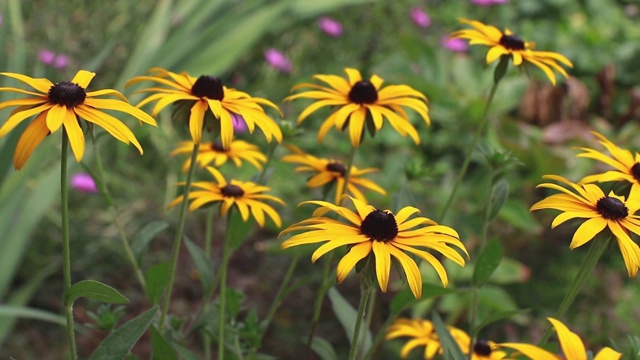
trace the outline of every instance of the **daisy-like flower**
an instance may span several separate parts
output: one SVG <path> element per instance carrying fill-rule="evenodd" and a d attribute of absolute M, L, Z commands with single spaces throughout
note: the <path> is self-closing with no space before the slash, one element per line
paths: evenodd
<path fill-rule="evenodd" d="M 460 19 L 460 22 L 471 25 L 474 29 L 465 29 L 454 32 L 451 37 L 455 38 L 468 39 L 471 45 L 486 45 L 490 48 L 486 56 L 486 60 L 487 64 L 491 63 L 503 56 L 507 56 L 511 57 L 515 66 L 528 63 L 536 66 L 542 70 L 550 80 L 552 84 L 556 85 L 556 77 L 553 70 L 557 71 L 566 78 L 569 78 L 567 72 L 559 63 L 571 68 L 574 65 L 564 56 L 555 52 L 539 51 L 534 51 L 535 43 L 525 41 L 507 29 L 503 32 L 496 27 L 484 24 L 478 21 L 464 19 Z"/>
<path fill-rule="evenodd" d="M 220 167 L 228 161 L 232 161 L 237 167 L 241 166 L 243 161 L 247 161 L 257 168 L 262 170 L 262 165 L 266 162 L 267 158 L 260 150 L 258 146 L 254 145 L 242 140 L 233 140 L 230 145 L 226 148 L 219 141 L 209 142 L 202 142 L 199 147 L 196 161 L 199 166 L 203 168 L 212 163 L 216 167 Z M 170 153 L 171 156 L 182 154 L 190 154 L 193 150 L 193 143 L 190 141 L 184 141 L 179 143 L 177 148 Z M 186 172 L 190 168 L 191 160 L 187 159 L 184 164 L 182 170 Z"/>
<path fill-rule="evenodd" d="M 633 187 L 627 200 L 622 196 L 618 196 L 611 191 L 607 196 L 596 184 L 574 184 L 562 177 L 553 175 L 546 175 L 545 178 L 560 182 L 570 187 L 574 191 L 552 183 L 544 183 L 537 186 L 558 190 L 563 194 L 554 194 L 532 205 L 531 210 L 554 209 L 562 211 L 553 221 L 551 226 L 554 228 L 568 220 L 576 218 L 588 219 L 577 228 L 569 248 L 574 249 L 583 245 L 594 238 L 597 234 L 607 229 L 615 236 L 630 277 L 635 276 L 640 268 L 640 247 L 628 236 L 630 231 L 640 236 L 640 216 L 635 214 L 640 207 L 640 187 Z"/>
<path fill-rule="evenodd" d="M 95 75 L 95 73 L 80 69 L 71 81 L 60 82 L 55 84 L 44 78 L 36 78 L 14 73 L 4 72 L 0 74 L 20 81 L 32 87 L 36 92 L 10 87 L 1 87 L 0 91 L 7 91 L 30 95 L 25 98 L 5 101 L 0 104 L 0 109 L 16 106 L 7 120 L 0 128 L 0 138 L 5 135 L 26 119 L 36 116 L 24 131 L 17 144 L 14 156 L 14 165 L 17 170 L 21 169 L 33 151 L 42 141 L 45 137 L 63 127 L 68 138 L 76 160 L 80 162 L 84 154 L 85 142 L 83 131 L 79 118 L 85 120 L 89 129 L 95 124 L 103 128 L 115 138 L 127 144 L 133 143 L 142 155 L 143 151 L 132 131 L 119 120 L 101 110 L 113 110 L 122 112 L 133 116 L 139 120 L 157 127 L 155 120 L 142 111 L 129 104 L 124 96 L 116 90 L 108 89 L 86 92 L 87 87 Z M 103 95 L 113 95 L 121 99 L 102 99 L 96 98 Z"/>
<path fill-rule="evenodd" d="M 397 260 L 403 269 L 410 288 L 416 298 L 421 298 L 422 280 L 420 271 L 415 261 L 407 253 L 412 254 L 430 263 L 438 274 L 444 286 L 449 283 L 445 268 L 436 257 L 423 249 L 435 250 L 461 266 L 465 266 L 465 259 L 452 247 L 456 247 L 469 256 L 456 231 L 449 227 L 437 224 L 433 221 L 424 217 L 409 218 L 420 210 L 413 207 L 405 207 L 395 214 L 387 210 L 380 210 L 357 199 L 349 197 L 355 206 L 356 211 L 324 201 L 307 201 L 300 204 L 313 204 L 321 206 L 313 212 L 313 217 L 292 225 L 279 235 L 295 231 L 305 231 L 294 235 L 281 244 L 282 249 L 306 244 L 325 243 L 312 254 L 313 262 L 328 252 L 344 245 L 349 246 L 349 251 L 338 263 L 336 274 L 338 283 L 342 282 L 358 262 L 371 255 L 374 257 L 377 280 L 382 291 L 386 292 L 388 286 L 392 257 Z M 347 220 L 348 224 L 322 215 L 333 212 Z"/>
<path fill-rule="evenodd" d="M 283 200 L 271 195 L 263 193 L 271 188 L 251 182 L 244 182 L 236 180 L 226 181 L 222 174 L 216 169 L 208 166 L 207 169 L 215 179 L 215 182 L 203 181 L 195 182 L 191 185 L 194 189 L 189 192 L 188 199 L 192 201 L 189 207 L 189 211 L 193 211 L 205 205 L 212 203 L 220 203 L 220 212 L 221 216 L 226 216 L 231 208 L 235 206 L 246 223 L 251 215 L 262 228 L 265 223 L 265 214 L 270 217 L 277 227 L 281 227 L 281 220 L 278 214 L 273 207 L 263 202 L 266 200 L 275 202 L 284 205 Z M 170 208 L 182 202 L 184 196 L 180 196 L 167 205 Z"/>
<path fill-rule="evenodd" d="M 140 93 L 154 93 L 141 101 L 137 106 L 141 107 L 152 102 L 157 101 L 152 111 L 154 117 L 167 106 L 173 103 L 177 106 L 182 106 L 189 114 L 188 125 L 192 139 L 196 144 L 201 142 L 203 128 L 209 111 L 212 115 L 210 128 L 214 128 L 219 133 L 223 146 L 228 147 L 233 139 L 234 129 L 232 115 L 241 115 L 252 134 L 257 124 L 269 142 L 274 137 L 279 143 L 282 139 L 282 134 L 276 122 L 267 115 L 261 105 L 265 105 L 280 111 L 276 105 L 266 99 L 254 97 L 232 88 L 227 88 L 220 79 L 212 76 L 204 75 L 197 78 L 191 76 L 185 72 L 178 74 L 159 68 L 153 68 L 149 70 L 150 76 L 143 76 L 135 77 L 127 82 L 126 87 L 144 81 L 156 82 L 166 87 L 151 87 L 136 91 Z"/>
<path fill-rule="evenodd" d="M 401 337 L 409 337 L 410 339 L 402 348 L 400 354 L 401 358 L 407 358 L 411 351 L 418 347 L 424 346 L 423 358 L 426 360 L 434 358 L 438 354 L 442 354 L 441 344 L 433 323 L 429 320 L 400 318 L 395 321 L 387 330 L 386 339 L 393 339 Z M 506 353 L 498 349 L 498 345 L 490 341 L 479 340 L 473 347 L 472 360 L 502 360 L 506 355 Z M 470 338 L 464 331 L 449 325 L 447 328 L 450 334 L 464 353 L 468 355 L 470 346 Z"/>
<path fill-rule="evenodd" d="M 601 152 L 594 149 L 586 148 L 579 148 L 585 152 L 577 154 L 577 157 L 590 158 L 604 163 L 611 166 L 616 169 L 604 173 L 588 176 L 581 180 L 581 183 L 620 181 L 628 181 L 634 186 L 640 186 L 640 153 L 635 152 L 635 157 L 630 151 L 622 149 L 611 142 L 601 134 L 594 132 L 592 133 L 600 139 L 599 142 L 608 150 L 611 156 L 608 156 Z"/>
<path fill-rule="evenodd" d="M 327 185 L 328 184 L 335 184 L 335 198 L 334 203 L 338 204 L 344 188 L 346 169 L 346 165 L 340 161 L 332 159 L 318 158 L 309 154 L 305 154 L 302 150 L 297 147 L 290 145 L 286 146 L 296 154 L 283 156 L 281 160 L 287 162 L 295 163 L 303 165 L 295 168 L 295 172 L 311 172 L 315 174 L 307 180 L 307 186 L 313 188 Z M 346 193 L 367 204 L 366 198 L 358 187 L 365 188 L 376 192 L 386 196 L 386 191 L 372 181 L 361 177 L 361 176 L 379 170 L 375 168 L 358 169 L 356 166 L 352 166 Z"/>
<path fill-rule="evenodd" d="M 359 70 L 346 68 L 347 79 L 334 75 L 316 75 L 312 77 L 327 84 L 331 87 L 323 86 L 311 83 L 302 83 L 294 86 L 292 90 L 307 88 L 314 89 L 289 96 L 285 101 L 303 98 L 316 99 L 317 101 L 307 107 L 297 118 L 299 124 L 312 113 L 325 106 L 337 106 L 338 108 L 325 120 L 318 133 L 318 141 L 322 141 L 332 126 L 341 131 L 348 126 L 351 142 L 354 147 L 358 147 L 362 139 L 365 126 L 371 131 L 379 131 L 383 125 L 383 119 L 386 118 L 391 126 L 403 136 L 409 135 L 418 145 L 420 140 L 403 107 L 411 108 L 418 113 L 429 126 L 430 120 L 428 113 L 427 99 L 422 93 L 406 85 L 392 85 L 382 88 L 383 79 L 376 75 L 372 75 L 369 80 L 363 80 Z"/>
<path fill-rule="evenodd" d="M 588 359 L 587 353 L 584 344 L 578 335 L 572 332 L 561 322 L 553 318 L 547 318 L 552 324 L 557 333 L 562 351 L 564 356 L 560 356 L 534 345 L 521 343 L 502 343 L 498 345 L 502 347 L 514 349 L 531 359 L 540 360 L 584 360 Z M 605 347 L 592 359 L 597 360 L 618 360 L 623 355 L 608 347 Z"/>

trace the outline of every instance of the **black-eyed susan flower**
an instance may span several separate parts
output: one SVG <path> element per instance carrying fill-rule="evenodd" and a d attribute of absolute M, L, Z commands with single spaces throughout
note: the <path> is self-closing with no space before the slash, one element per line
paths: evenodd
<path fill-rule="evenodd" d="M 243 161 L 248 162 L 257 168 L 262 170 L 262 166 L 267 160 L 266 156 L 260 151 L 259 147 L 242 140 L 233 140 L 228 147 L 224 147 L 221 142 L 217 141 L 211 142 L 202 142 L 199 147 L 196 161 L 199 166 L 203 168 L 211 164 L 216 167 L 219 167 L 231 160 L 237 167 L 241 166 Z M 182 154 L 190 154 L 193 150 L 193 142 L 189 141 L 184 141 L 179 143 L 177 148 L 170 153 L 171 156 Z M 191 160 L 187 159 L 184 164 L 182 170 L 186 172 L 190 166 Z"/>
<path fill-rule="evenodd" d="M 522 343 L 502 343 L 498 345 L 501 347 L 514 349 L 531 359 L 540 360 L 587 360 L 588 358 L 584 344 L 578 335 L 572 332 L 561 322 L 553 318 L 547 318 L 552 324 L 557 333 L 562 351 L 563 356 L 558 355 L 534 345 Z M 608 347 L 605 347 L 592 359 L 597 360 L 618 360 L 623 355 Z"/>
<path fill-rule="evenodd" d="M 315 111 L 326 106 L 333 106 L 337 107 L 321 126 L 318 133 L 318 141 L 322 141 L 329 130 L 333 127 L 341 131 L 348 127 L 352 145 L 356 147 L 360 144 L 366 125 L 371 132 L 376 132 L 381 129 L 385 118 L 393 128 L 403 136 L 409 135 L 417 145 L 420 141 L 416 130 L 409 121 L 404 107 L 412 109 L 420 115 L 429 126 L 430 120 L 428 113 L 427 99 L 422 93 L 406 85 L 390 85 L 382 88 L 383 79 L 376 75 L 372 75 L 369 80 L 363 80 L 359 70 L 346 68 L 347 79 L 334 75 L 316 75 L 312 77 L 327 84 L 331 87 L 323 86 L 311 83 L 302 83 L 293 87 L 293 91 L 304 88 L 313 89 L 289 96 L 285 101 L 295 100 L 301 98 L 316 99 L 314 103 L 305 108 L 298 118 L 298 124 Z"/>
<path fill-rule="evenodd" d="M 447 226 L 439 225 L 425 217 L 409 218 L 420 210 L 413 207 L 405 207 L 394 215 L 391 211 L 378 209 L 357 199 L 349 197 L 355 206 L 356 211 L 324 201 L 307 201 L 300 204 L 313 204 L 321 206 L 313 212 L 313 217 L 292 225 L 280 234 L 296 231 L 305 231 L 294 235 L 281 244 L 282 249 L 306 244 L 325 243 L 312 254 L 313 262 L 328 252 L 342 246 L 349 246 L 349 251 L 338 263 L 336 274 L 338 283 L 342 282 L 358 262 L 372 255 L 375 261 L 375 271 L 381 291 L 386 292 L 388 285 L 392 259 L 396 260 L 404 270 L 409 287 L 416 298 L 421 298 L 422 280 L 420 271 L 416 263 L 407 253 L 415 255 L 431 264 L 439 276 L 444 286 L 449 283 L 445 268 L 436 257 L 423 249 L 433 250 L 452 260 L 460 266 L 464 266 L 465 260 L 454 248 L 458 248 L 468 256 L 465 248 L 455 230 Z M 348 223 L 322 216 L 332 211 L 349 222 Z"/>
<path fill-rule="evenodd" d="M 199 190 L 191 190 L 188 195 L 188 199 L 192 200 L 188 210 L 193 211 L 208 204 L 215 203 L 220 203 L 220 212 L 221 216 L 226 216 L 232 207 L 236 208 L 245 222 L 248 221 L 249 217 L 253 217 L 262 228 L 265 223 L 265 214 L 270 217 L 277 227 L 281 227 L 281 221 L 280 217 L 273 207 L 264 202 L 271 201 L 284 205 L 283 200 L 271 195 L 263 194 L 271 188 L 250 182 L 244 182 L 236 180 L 227 181 L 219 171 L 211 167 L 207 167 L 207 169 L 215 179 L 215 182 L 203 181 L 193 182 L 192 187 Z M 168 205 L 169 209 L 183 201 L 183 196 L 179 196 Z"/>
<path fill-rule="evenodd" d="M 434 358 L 438 354 L 442 354 L 441 344 L 438 335 L 432 322 L 427 320 L 419 319 L 398 318 L 388 329 L 385 338 L 389 340 L 402 337 L 406 337 L 410 338 L 400 351 L 401 358 L 407 358 L 413 349 L 424 346 L 423 357 L 426 360 Z M 493 342 L 479 341 L 473 348 L 472 360 L 502 360 L 506 355 L 506 353 L 497 349 L 497 345 Z M 464 354 L 469 354 L 470 338 L 464 331 L 449 325 L 447 329 Z"/>
<path fill-rule="evenodd" d="M 289 145 L 287 147 L 295 153 L 290 155 L 283 156 L 280 160 L 303 165 L 295 168 L 295 172 L 310 172 L 315 173 L 307 180 L 307 186 L 313 188 L 327 185 L 328 184 L 335 185 L 335 198 L 334 203 L 338 204 L 340 200 L 340 195 L 345 194 L 343 191 L 347 166 L 339 160 L 320 158 L 305 153 L 297 147 Z M 367 204 L 366 199 L 359 187 L 365 188 L 376 192 L 383 195 L 387 193 L 380 187 L 372 181 L 361 177 L 361 176 L 379 170 L 375 168 L 358 169 L 356 166 L 352 166 L 346 193 Z"/>
<path fill-rule="evenodd" d="M 192 140 L 199 145 L 201 141 L 203 129 L 207 118 L 211 119 L 210 129 L 215 129 L 219 133 L 223 146 L 228 147 L 232 141 L 234 132 L 233 115 L 240 115 L 245 122 L 251 134 L 258 125 L 269 142 L 274 138 L 279 142 L 282 140 L 282 134 L 276 122 L 267 115 L 261 105 L 269 106 L 280 112 L 279 107 L 264 98 L 252 97 L 247 93 L 226 87 L 220 79 L 212 76 L 204 75 L 197 78 L 191 76 L 185 72 L 178 74 L 159 68 L 153 68 L 149 70 L 150 75 L 135 77 L 127 82 L 126 87 L 144 81 L 155 82 L 165 86 L 145 88 L 136 92 L 143 93 L 154 93 L 141 101 L 137 106 L 139 107 L 157 101 L 151 113 L 154 117 L 167 106 L 173 103 L 184 107 L 185 113 L 189 114 L 188 125 Z"/>
<path fill-rule="evenodd" d="M 129 104 L 124 96 L 115 90 L 109 89 L 87 92 L 86 89 L 96 73 L 80 69 L 71 81 L 53 83 L 49 80 L 44 78 L 33 78 L 20 74 L 4 72 L 0 74 L 20 81 L 32 87 L 36 92 L 10 87 L 2 87 L 0 91 L 8 91 L 29 95 L 29 97 L 7 101 L 0 103 L 0 109 L 16 106 L 7 120 L 0 128 L 0 138 L 5 135 L 26 119 L 36 116 L 34 120 L 28 125 L 18 141 L 14 155 L 14 167 L 19 170 L 23 167 L 33 151 L 42 141 L 45 137 L 63 127 L 69 139 L 70 145 L 77 161 L 81 161 L 84 153 L 85 145 L 83 130 L 81 125 L 80 118 L 87 122 L 90 129 L 93 123 L 103 128 L 115 138 L 127 144 L 133 143 L 142 154 L 143 150 L 131 130 L 119 120 L 101 110 L 115 110 L 131 115 L 143 122 L 156 126 L 155 120 L 142 111 Z M 103 95 L 113 95 L 121 99 L 102 99 L 96 98 Z"/>
<path fill-rule="evenodd" d="M 574 65 L 564 56 L 555 52 L 541 51 L 534 51 L 535 43 L 525 41 L 506 28 L 504 32 L 493 26 L 483 24 L 482 22 L 464 19 L 460 19 L 460 22 L 471 25 L 474 29 L 465 29 L 454 32 L 450 37 L 455 38 L 468 39 L 470 45 L 486 45 L 490 48 L 486 56 L 486 60 L 487 64 L 491 63 L 503 56 L 511 57 L 514 65 L 517 66 L 529 63 L 540 68 L 554 85 L 556 84 L 556 78 L 554 70 L 568 78 L 567 72 L 559 63 L 571 68 Z"/>
<path fill-rule="evenodd" d="M 587 219 L 578 228 L 574 234 L 570 246 L 571 250 L 579 247 L 591 240 L 603 230 L 608 229 L 615 236 L 630 277 L 635 276 L 640 268 L 640 247 L 629 237 L 629 231 L 640 236 L 640 216 L 634 214 L 640 209 L 640 187 L 633 187 L 627 200 L 622 196 L 618 196 L 611 191 L 607 196 L 596 184 L 574 184 L 562 177 L 553 175 L 548 175 L 544 177 L 564 184 L 573 190 L 551 183 L 544 183 L 537 186 L 558 190 L 563 194 L 554 194 L 532 205 L 531 210 L 554 209 L 562 211 L 553 221 L 551 226 L 554 228 L 568 220 L 576 218 Z"/>
<path fill-rule="evenodd" d="M 640 153 L 635 152 L 635 156 L 630 151 L 622 149 L 611 142 L 602 135 L 596 132 L 592 133 L 600 139 L 599 142 L 608 150 L 610 156 L 594 149 L 586 148 L 579 148 L 585 152 L 576 155 L 579 157 L 590 158 L 599 161 L 611 166 L 615 169 L 601 174 L 591 175 L 582 179 L 580 183 L 619 181 L 625 181 L 629 182 L 634 186 L 640 186 Z"/>

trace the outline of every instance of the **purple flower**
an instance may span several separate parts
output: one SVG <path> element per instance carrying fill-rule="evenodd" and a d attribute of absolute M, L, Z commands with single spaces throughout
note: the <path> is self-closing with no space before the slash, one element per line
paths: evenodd
<path fill-rule="evenodd" d="M 58 54 L 53 62 L 53 65 L 56 69 L 61 70 L 65 69 L 69 64 L 70 60 L 68 56 L 63 54 Z"/>
<path fill-rule="evenodd" d="M 339 37 L 343 32 L 343 28 L 341 23 L 334 19 L 329 17 L 321 17 L 317 23 L 319 27 L 323 32 L 332 37 Z"/>
<path fill-rule="evenodd" d="M 417 27 L 425 28 L 425 29 L 429 27 L 431 23 L 431 19 L 430 17 L 425 11 L 418 7 L 412 7 L 410 11 L 410 15 L 411 19 L 415 25 L 419 26 Z"/>
<path fill-rule="evenodd" d="M 0 25 L 2 25 L 3 21 L 3 17 L 1 13 L 0 14 Z"/>
<path fill-rule="evenodd" d="M 484 7 L 495 5 L 500 5 L 504 4 L 508 2 L 508 0 L 470 0 L 472 4 L 480 6 L 486 6 Z"/>
<path fill-rule="evenodd" d="M 443 36 L 441 39 L 441 45 L 445 48 L 451 51 L 456 52 L 466 52 L 468 49 L 468 44 L 464 39 L 456 38 L 451 38 L 448 36 Z"/>
<path fill-rule="evenodd" d="M 272 48 L 265 50 L 264 55 L 267 62 L 272 68 L 276 69 L 285 73 L 289 73 L 292 69 L 292 65 L 290 60 L 281 52 L 275 49 Z"/>
<path fill-rule="evenodd" d="M 89 174 L 85 173 L 78 173 L 71 176 L 71 187 L 77 191 L 84 193 L 97 193 L 98 191 L 94 180 Z"/>
<path fill-rule="evenodd" d="M 38 52 L 38 58 L 43 64 L 47 65 L 51 65 L 53 62 L 55 58 L 55 53 L 47 49 L 40 49 Z"/>
<path fill-rule="evenodd" d="M 244 119 L 241 115 L 233 113 L 231 113 L 233 127 L 235 132 L 240 134 L 245 133 L 248 129 L 247 125 Z"/>

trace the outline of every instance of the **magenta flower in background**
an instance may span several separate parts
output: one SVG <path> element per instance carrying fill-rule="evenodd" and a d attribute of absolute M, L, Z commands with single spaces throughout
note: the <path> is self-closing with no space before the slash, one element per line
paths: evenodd
<path fill-rule="evenodd" d="M 285 73 L 289 73 L 292 69 L 292 65 L 290 60 L 281 52 L 275 49 L 272 48 L 265 50 L 264 55 L 267 62 L 272 68 L 276 69 Z"/>
<path fill-rule="evenodd" d="M 328 35 L 332 37 L 339 37 L 343 32 L 343 28 L 341 23 L 334 19 L 329 17 L 321 17 L 318 21 L 318 25 L 321 30 Z"/>
<path fill-rule="evenodd" d="M 77 191 L 84 193 L 97 193 L 98 191 L 96 184 L 93 178 L 89 174 L 85 173 L 78 173 L 71 176 L 71 187 Z"/>
<path fill-rule="evenodd" d="M 1 26 L 3 22 L 3 18 L 1 12 L 0 14 L 0 24 Z"/>
<path fill-rule="evenodd" d="M 456 38 L 451 38 L 448 36 L 443 36 L 441 39 L 441 45 L 445 48 L 451 51 L 456 52 L 466 52 L 468 49 L 468 44 L 464 39 Z"/>
<path fill-rule="evenodd" d="M 38 58 L 43 64 L 47 65 L 51 65 L 56 57 L 55 53 L 47 49 L 40 49 L 38 52 Z"/>
<path fill-rule="evenodd" d="M 418 7 L 412 7 L 410 11 L 410 15 L 411 19 L 415 25 L 419 26 L 417 27 L 425 28 L 425 29 L 429 27 L 431 23 L 431 19 L 430 17 L 425 11 Z"/>
<path fill-rule="evenodd" d="M 247 132 L 248 128 L 246 123 L 244 119 L 241 115 L 233 113 L 231 115 L 232 119 L 232 123 L 234 130 L 234 132 L 241 134 Z"/>
<path fill-rule="evenodd" d="M 65 69 L 68 66 L 70 61 L 69 57 L 63 54 L 58 54 L 55 58 L 53 62 L 53 65 L 56 69 L 61 70 Z"/>

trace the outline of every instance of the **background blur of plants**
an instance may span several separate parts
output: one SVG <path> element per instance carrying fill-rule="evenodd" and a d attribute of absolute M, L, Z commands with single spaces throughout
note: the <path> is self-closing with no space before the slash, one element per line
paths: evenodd
<path fill-rule="evenodd" d="M 389 83 L 405 83 L 425 93 L 430 99 L 432 127 L 417 126 L 423 143 L 417 148 L 395 133 L 382 131 L 360 151 L 355 165 L 384 169 L 373 177 L 391 196 L 373 196 L 370 201 L 391 210 L 408 205 L 419 207 L 425 217 L 437 217 L 478 123 L 493 71 L 483 67 L 484 48 L 457 53 L 442 47 L 443 37 L 460 27 L 458 17 L 472 18 L 513 31 L 525 39 L 537 41 L 538 47 L 562 53 L 573 61 L 572 78 L 552 89 L 537 70 L 529 78 L 513 69 L 502 83 L 492 108 L 487 148 L 517 157 L 520 162 L 506 176 L 511 193 L 490 232 L 499 238 L 509 258 L 483 290 L 483 307 L 504 310 L 515 308 L 534 310 L 488 328 L 484 336 L 498 340 L 538 339 L 546 317 L 555 310 L 586 251 L 568 252 L 569 225 L 549 231 L 551 213 L 529 214 L 528 207 L 542 195 L 534 189 L 544 174 L 559 174 L 574 180 L 594 171 L 592 162 L 575 160 L 573 146 L 595 144 L 588 131 L 596 128 L 622 147 L 640 149 L 637 120 L 640 114 L 640 6 L 636 1 L 590 0 L 515 1 L 483 8 L 466 1 L 264 0 L 171 1 L 167 0 L 114 0 L 107 3 L 77 0 L 0 0 L 2 19 L 0 27 L 0 70 L 63 81 L 82 68 L 97 72 L 95 88 L 114 87 L 122 92 L 124 82 L 156 65 L 178 72 L 219 75 L 233 86 L 280 104 L 293 85 L 316 74 L 341 74 L 344 67 L 359 68 L 366 77 L 375 72 Z M 60 276 L 57 149 L 56 141 L 44 142 L 22 172 L 12 170 L 12 151 L 19 131 L 0 140 L 0 308 L 0 358 L 59 358 L 66 347 L 59 310 Z M 175 215 L 164 210 L 167 199 L 173 198 L 181 160 L 167 156 L 182 134 L 173 130 L 169 118 L 159 118 L 160 129 L 135 128 L 146 154 L 141 157 L 120 143 L 101 143 L 115 199 L 128 233 L 134 234 L 153 221 L 175 222 Z M 95 279 L 111 284 L 133 301 L 121 313 L 121 322 L 140 313 L 146 304 L 130 275 L 101 197 L 74 192 L 71 199 L 73 272 L 78 279 Z M 628 279 L 618 252 L 608 252 L 565 322 L 594 344 L 605 344 L 609 337 L 624 345 L 627 335 L 640 334 L 640 314 L 636 305 L 640 292 L 637 280 Z M 280 252 L 276 228 L 254 233 L 231 260 L 230 285 L 243 290 L 246 306 L 264 314 L 291 255 Z M 304 256 L 298 271 L 300 286 L 284 303 L 266 337 L 262 351 L 281 358 L 290 358 L 303 347 L 298 335 L 306 333 L 319 273 Z M 466 246 L 473 248 L 488 187 L 489 161 L 479 155 L 474 161 L 446 223 L 459 231 Z M 290 205 L 282 211 L 285 225 L 304 217 L 294 205 L 309 198 L 303 178 L 292 177 L 293 165 L 275 162 L 268 184 Z M 176 313 L 187 314 L 197 308 L 201 290 L 186 257 L 175 294 Z M 419 315 L 434 307 L 449 314 L 449 320 L 462 319 L 467 297 L 454 295 L 442 301 L 424 303 L 412 310 Z M 341 352 L 349 348 L 339 323 L 326 316 L 318 332 Z M 171 233 L 159 233 L 146 251 L 143 265 L 168 256 Z M 87 301 L 76 304 L 76 320 L 82 324 L 94 324 L 100 304 Z M 278 49 L 292 62 L 290 72 L 271 67 L 263 55 L 267 49 Z M 79 348 L 92 350 L 106 333 L 87 327 L 80 329 Z M 315 132 L 306 130 L 295 139 L 295 144 L 326 158 L 325 149 L 315 144 Z M 316 26 L 320 16 L 330 16 L 343 24 L 343 34 L 330 37 Z M 188 236 L 196 242 L 202 242 L 204 215 L 197 212 L 189 214 Z M 412 6 L 427 11 L 431 20 L 429 27 L 419 27 L 409 18 Z M 382 295 L 372 329 L 383 321 L 394 291 Z M 348 299 L 357 296 L 357 281 L 350 277 L 339 289 Z M 43 62 L 44 50 L 68 56 L 67 65 Z M 328 137 L 325 148 L 343 149 L 336 157 L 346 156 L 349 145 Z M 286 119 L 295 120 L 302 104 L 282 104 Z M 454 274 L 451 286 L 468 283 L 470 274 L 465 270 Z M 385 351 L 395 357 L 401 342 L 394 342 Z M 133 351 L 145 358 L 144 341 Z M 333 311 L 327 299 L 325 313 Z M 84 160 L 91 167 L 92 155 Z M 0 120 L 10 113 L 3 109 Z M 318 125 L 304 122 L 307 129 Z"/>

